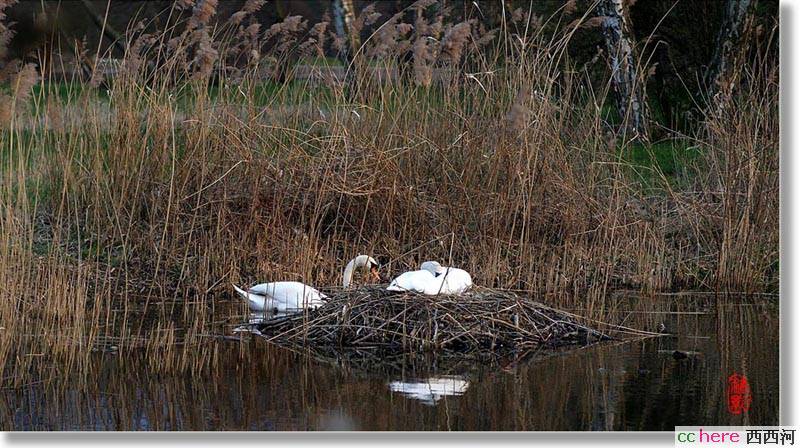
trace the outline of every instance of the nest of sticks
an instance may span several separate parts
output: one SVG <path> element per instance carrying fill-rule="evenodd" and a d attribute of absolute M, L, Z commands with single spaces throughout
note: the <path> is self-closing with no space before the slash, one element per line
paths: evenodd
<path fill-rule="evenodd" d="M 388 351 L 394 353 L 427 351 L 469 353 L 495 353 L 530 350 L 542 347 L 555 348 L 567 345 L 582 345 L 611 338 L 608 334 L 581 323 L 579 317 L 547 306 L 512 292 L 483 288 L 476 288 L 461 296 L 427 296 L 414 293 L 401 293 L 389 291 L 377 286 L 354 289 L 326 291 L 329 301 L 320 308 L 293 315 L 279 317 L 240 327 L 260 335 L 277 344 L 292 347 L 332 347 Z"/>

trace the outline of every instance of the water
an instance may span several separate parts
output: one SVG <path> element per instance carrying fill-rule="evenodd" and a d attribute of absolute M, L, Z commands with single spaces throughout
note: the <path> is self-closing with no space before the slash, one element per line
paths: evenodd
<path fill-rule="evenodd" d="M 85 380 L 41 381 L 0 393 L 0 428 L 7 430 L 534 430 L 670 430 L 677 425 L 776 425 L 778 421 L 778 314 L 776 301 L 730 301 L 711 298 L 677 297 L 656 308 L 662 311 L 702 314 L 631 314 L 624 310 L 627 322 L 647 326 L 663 323 L 675 336 L 606 343 L 557 353 L 540 352 L 523 360 L 500 360 L 482 363 L 423 357 L 387 365 L 367 356 L 353 360 L 315 360 L 308 356 L 272 346 L 257 338 L 245 343 L 219 341 L 221 355 L 216 369 L 196 377 L 153 373 L 144 359 L 121 360 L 116 354 L 98 354 L 93 361 L 96 370 Z M 753 399 L 749 412 L 737 416 L 729 412 L 725 393 L 726 379 L 735 371 L 748 377 Z M 690 353 L 687 359 L 673 359 L 675 349 Z"/>

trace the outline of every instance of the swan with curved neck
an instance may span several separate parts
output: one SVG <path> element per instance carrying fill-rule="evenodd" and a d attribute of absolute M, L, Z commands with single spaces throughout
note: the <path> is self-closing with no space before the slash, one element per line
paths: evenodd
<path fill-rule="evenodd" d="M 235 285 L 233 287 L 239 295 L 247 301 L 247 305 L 252 311 L 285 313 L 298 312 L 307 309 L 315 309 L 325 304 L 326 296 L 312 287 L 300 282 L 272 282 L 268 283 L 260 283 L 251 287 L 246 291 Z M 342 284 L 346 289 L 353 281 L 353 274 L 357 268 L 367 268 L 374 277 L 380 279 L 378 272 L 378 263 L 374 258 L 364 255 L 359 255 L 348 263 L 344 270 Z"/>
<path fill-rule="evenodd" d="M 343 273 L 342 284 L 343 287 L 348 288 L 352 283 L 355 270 L 361 268 L 368 269 L 374 280 L 380 280 L 380 276 L 378 271 L 379 265 L 376 260 L 369 256 L 365 255 L 358 255 L 347 264 Z"/>

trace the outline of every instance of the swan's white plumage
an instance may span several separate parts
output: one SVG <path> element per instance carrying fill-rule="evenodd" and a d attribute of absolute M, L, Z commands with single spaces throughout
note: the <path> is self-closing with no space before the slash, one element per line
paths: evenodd
<path fill-rule="evenodd" d="M 314 288 L 299 282 L 289 281 L 276 282 L 257 284 L 245 291 L 233 285 L 236 291 L 246 300 L 251 311 L 284 313 L 308 308 L 313 309 L 322 305 L 327 297 Z"/>
<path fill-rule="evenodd" d="M 439 275 L 437 279 L 441 278 L 442 283 L 441 294 L 450 294 L 459 295 L 464 293 L 473 285 L 471 276 L 467 271 L 458 268 L 446 267 L 444 273 Z"/>
<path fill-rule="evenodd" d="M 327 297 L 314 288 L 299 282 L 291 281 L 280 281 L 274 282 L 257 284 L 245 291 L 235 285 L 233 287 L 248 303 L 250 310 L 258 312 L 292 313 L 306 309 L 314 309 L 324 304 Z M 375 277 L 380 278 L 377 272 L 379 265 L 373 258 L 366 255 L 359 255 L 348 263 L 343 276 L 343 286 L 347 287 L 351 282 L 355 268 L 367 267 Z"/>
<path fill-rule="evenodd" d="M 430 290 L 431 282 L 435 279 L 434 274 L 427 270 L 415 270 L 406 272 L 393 279 L 387 289 L 391 291 L 405 291 L 422 293 L 426 293 L 425 291 Z"/>
<path fill-rule="evenodd" d="M 443 267 L 438 262 L 432 261 L 426 261 L 421 264 L 420 269 L 429 271 L 435 276 L 435 280 L 428 285 L 426 294 L 439 294 L 458 295 L 462 294 L 471 288 L 473 284 L 471 276 L 468 272 L 462 269 L 450 267 Z"/>
<path fill-rule="evenodd" d="M 438 262 L 432 261 L 426 261 L 420 266 L 420 270 L 405 272 L 393 280 L 387 289 L 391 291 L 406 291 L 415 292 L 427 295 L 436 295 L 440 294 L 455 295 L 460 295 L 467 291 L 472 285 L 472 280 L 470 274 L 463 269 L 446 267 L 442 267 Z"/>

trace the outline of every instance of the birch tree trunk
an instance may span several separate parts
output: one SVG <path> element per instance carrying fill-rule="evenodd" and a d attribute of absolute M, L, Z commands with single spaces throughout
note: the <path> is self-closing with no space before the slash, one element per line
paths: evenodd
<path fill-rule="evenodd" d="M 623 0 L 601 0 L 597 7 L 597 15 L 603 17 L 602 28 L 609 56 L 612 86 L 616 97 L 617 109 L 628 132 L 632 133 L 636 138 L 647 139 L 646 113 L 642 86 L 638 79 L 635 60 L 633 41 L 630 30 L 630 22 L 623 4 Z"/>
<path fill-rule="evenodd" d="M 356 12 L 353 0 L 340 0 L 344 11 L 344 16 L 347 32 L 349 39 L 351 51 L 356 51 L 361 45 L 359 34 L 353 29 L 353 24 L 356 20 Z"/>
<path fill-rule="evenodd" d="M 733 81 L 728 79 L 730 67 L 734 65 L 737 55 L 735 49 L 739 48 L 751 0 L 727 0 L 721 26 L 717 38 L 711 62 L 706 73 L 705 80 L 710 98 L 718 94 L 729 95 L 733 85 Z"/>
<path fill-rule="evenodd" d="M 341 42 L 341 47 L 339 50 L 339 58 L 346 66 L 350 65 L 353 49 L 358 48 L 359 43 L 358 38 L 352 31 L 352 24 L 355 20 L 355 12 L 352 0 L 333 0 L 332 5 L 334 26 L 337 37 Z"/>

